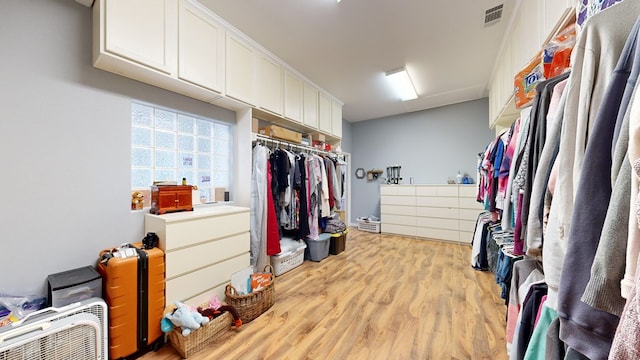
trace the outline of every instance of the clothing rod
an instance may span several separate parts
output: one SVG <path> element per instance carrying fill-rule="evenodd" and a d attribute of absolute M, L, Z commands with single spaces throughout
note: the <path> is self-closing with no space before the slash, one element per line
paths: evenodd
<path fill-rule="evenodd" d="M 337 156 L 338 154 L 331 152 L 304 145 L 296 144 L 291 143 L 283 140 L 279 140 L 271 138 L 267 136 L 259 134 L 255 134 L 256 138 L 254 141 L 261 142 L 261 141 L 266 142 L 270 142 L 277 145 L 283 145 L 298 149 L 304 151 L 308 151 L 317 153 L 321 153 L 332 156 Z"/>

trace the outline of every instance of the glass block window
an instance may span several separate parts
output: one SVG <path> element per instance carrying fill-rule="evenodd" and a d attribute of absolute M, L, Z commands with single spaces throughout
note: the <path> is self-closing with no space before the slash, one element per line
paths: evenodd
<path fill-rule="evenodd" d="M 139 102 L 132 102 L 131 113 L 131 182 L 132 190 L 148 190 L 154 181 L 174 181 L 179 185 L 184 177 L 189 185 L 197 185 L 201 202 L 215 201 L 216 188 L 229 189 L 231 178 L 232 150 L 232 125 L 217 121 Z"/>

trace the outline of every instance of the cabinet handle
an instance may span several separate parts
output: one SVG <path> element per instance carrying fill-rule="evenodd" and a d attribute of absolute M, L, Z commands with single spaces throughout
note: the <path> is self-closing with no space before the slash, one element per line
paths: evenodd
<path fill-rule="evenodd" d="M 178 203 L 180 201 L 176 199 L 175 202 L 176 203 Z"/>

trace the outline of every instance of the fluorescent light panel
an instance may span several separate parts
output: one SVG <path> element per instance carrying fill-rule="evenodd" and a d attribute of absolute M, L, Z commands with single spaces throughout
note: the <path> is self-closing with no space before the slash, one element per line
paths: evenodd
<path fill-rule="evenodd" d="M 412 100 L 418 98 L 415 88 L 412 83 L 410 78 L 405 68 L 401 68 L 399 69 L 393 70 L 386 73 L 386 76 L 394 91 L 398 95 L 402 101 Z"/>

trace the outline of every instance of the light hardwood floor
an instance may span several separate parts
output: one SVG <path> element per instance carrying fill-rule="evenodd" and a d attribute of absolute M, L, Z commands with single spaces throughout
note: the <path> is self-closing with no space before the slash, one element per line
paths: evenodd
<path fill-rule="evenodd" d="M 305 261 L 301 266 L 275 279 L 276 300 L 273 307 L 238 331 L 232 329 L 199 352 L 188 358 L 193 360 L 236 359 L 482 359 L 500 360 L 507 358 L 505 348 L 505 306 L 492 273 L 474 271 L 470 265 L 470 246 L 371 233 L 351 229 L 347 237 L 346 250 L 337 256 L 332 255 L 320 262 Z M 168 344 L 155 353 L 147 354 L 140 359 L 157 360 L 181 359 L 180 355 Z"/>

